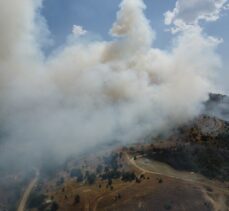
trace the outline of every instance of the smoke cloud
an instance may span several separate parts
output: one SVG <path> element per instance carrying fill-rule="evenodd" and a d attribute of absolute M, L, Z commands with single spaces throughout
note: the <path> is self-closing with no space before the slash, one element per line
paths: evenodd
<path fill-rule="evenodd" d="M 156 38 L 155 34 L 144 14 L 146 7 L 142 0 L 123 0 L 115 22 L 110 31 L 114 38 L 112 42 L 104 41 L 95 41 L 85 42 L 78 39 L 72 44 L 68 44 L 47 58 L 42 53 L 42 45 L 47 42 L 49 32 L 44 19 L 39 12 L 42 5 L 41 1 L 22 0 L 18 2 L 13 0 L 2 0 L 0 4 L 0 25 L 1 29 L 0 46 L 0 118 L 1 146 L 0 150 L 1 162 L 20 161 L 19 157 L 24 158 L 23 163 L 41 159 L 44 152 L 50 150 L 61 158 L 72 153 L 77 153 L 100 144 L 118 141 L 125 143 L 130 143 L 148 135 L 156 135 L 162 131 L 168 130 L 191 119 L 200 113 L 202 109 L 202 103 L 207 100 L 209 92 L 217 90 L 214 86 L 214 79 L 221 64 L 219 56 L 214 52 L 220 41 L 203 33 L 202 29 L 198 26 L 185 28 L 174 36 L 173 43 L 169 50 L 161 50 L 153 47 L 153 43 Z M 80 32 L 85 30 L 80 26 Z"/>

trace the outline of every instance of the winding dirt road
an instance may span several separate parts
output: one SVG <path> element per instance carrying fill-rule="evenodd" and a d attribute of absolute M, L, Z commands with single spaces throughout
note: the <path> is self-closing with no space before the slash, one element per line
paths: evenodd
<path fill-rule="evenodd" d="M 214 189 L 229 195 L 229 191 L 227 188 L 223 187 L 223 185 L 215 181 L 211 180 L 208 179 L 200 175 L 194 173 L 188 172 L 181 172 L 174 169 L 165 164 L 159 162 L 141 159 L 137 162 L 133 159 L 126 153 L 125 154 L 128 162 L 137 169 L 141 171 L 143 173 L 147 173 L 155 175 L 165 176 L 173 179 L 180 180 L 186 182 L 192 183 L 197 185 L 208 186 Z"/>
<path fill-rule="evenodd" d="M 192 172 L 184 172 L 178 171 L 163 163 L 158 162 L 149 160 L 144 158 L 137 159 L 136 161 L 132 158 L 126 153 L 125 152 L 127 162 L 143 173 L 145 173 L 164 176 L 178 180 L 179 180 L 197 185 L 201 187 L 210 187 L 212 190 L 216 190 L 219 194 L 218 199 L 215 199 L 211 198 L 207 193 L 206 195 L 206 190 L 203 189 L 203 192 L 208 200 L 213 204 L 214 210 L 218 210 L 227 211 L 229 210 L 228 208 L 227 199 L 229 195 L 229 191 L 227 187 L 222 183 L 218 181 L 211 180 L 203 176 L 196 174 Z"/>
<path fill-rule="evenodd" d="M 29 184 L 24 193 L 19 204 L 17 211 L 24 211 L 26 210 L 26 206 L 30 195 L 38 180 L 39 173 L 38 172 L 37 170 L 35 178 L 33 178 L 33 179 Z"/>
<path fill-rule="evenodd" d="M 174 169 L 163 163 L 158 162 L 149 160 L 144 160 L 146 159 L 139 157 L 136 161 L 132 158 L 130 156 L 127 152 L 125 152 L 126 162 L 131 166 L 142 173 L 142 174 L 146 173 L 154 175 L 163 176 L 174 179 L 179 180 L 197 185 L 201 186 L 210 187 L 222 193 L 229 195 L 229 189 L 225 188 L 216 182 L 208 179 L 200 175 L 192 173 L 193 172 L 183 172 L 177 171 Z M 104 194 L 96 199 L 96 200 L 93 207 L 93 211 L 96 211 L 99 203 L 105 197 L 110 194 Z M 129 187 L 125 187 L 117 190 L 115 191 L 117 192 Z M 219 204 L 222 205 L 219 207 L 223 207 L 223 203 Z M 132 185 L 134 184 L 130 184 L 130 186 Z"/>

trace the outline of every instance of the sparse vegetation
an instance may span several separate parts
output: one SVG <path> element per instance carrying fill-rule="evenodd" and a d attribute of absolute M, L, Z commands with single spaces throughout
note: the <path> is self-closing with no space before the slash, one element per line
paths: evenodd
<path fill-rule="evenodd" d="M 161 178 L 156 179 L 158 180 L 158 184 L 159 182 L 160 184 L 164 182 L 163 181 Z"/>
<path fill-rule="evenodd" d="M 156 160 L 167 163 L 177 170 L 184 170 L 189 171 L 198 172 L 209 178 L 217 178 L 223 180 L 229 180 L 229 153 L 224 150 L 220 150 L 210 147 L 201 146 L 196 144 L 188 145 L 189 146 L 183 145 L 177 146 L 176 148 L 160 149 L 155 149 L 147 151 L 147 157 Z"/>
<path fill-rule="evenodd" d="M 99 164 L 96 169 L 96 172 L 97 174 L 101 174 L 103 169 L 103 166 L 100 164 Z"/>
<path fill-rule="evenodd" d="M 136 179 L 136 176 L 134 172 L 123 172 L 122 175 L 122 180 L 126 182 L 130 182 Z"/>
<path fill-rule="evenodd" d="M 76 169 L 72 169 L 70 173 L 71 178 L 72 177 L 76 177 L 77 178 L 82 176 L 82 173 L 80 169 L 74 168 Z"/>
<path fill-rule="evenodd" d="M 30 196 L 28 206 L 30 208 L 37 208 L 39 209 L 42 205 L 44 202 L 46 197 L 45 196 L 45 195 L 35 192 L 33 192 Z"/>
<path fill-rule="evenodd" d="M 80 202 L 80 196 L 81 195 L 77 194 L 74 199 L 74 204 L 79 204 Z"/>
<path fill-rule="evenodd" d="M 59 209 L 59 205 L 55 202 L 54 201 L 51 205 L 50 211 L 57 211 Z"/>
<path fill-rule="evenodd" d="M 164 206 L 165 210 L 172 210 L 172 206 L 171 203 L 166 203 Z"/>
<path fill-rule="evenodd" d="M 87 183 L 91 185 L 95 183 L 96 179 L 96 174 L 94 173 L 88 173 L 86 177 L 86 181 L 89 182 Z"/>

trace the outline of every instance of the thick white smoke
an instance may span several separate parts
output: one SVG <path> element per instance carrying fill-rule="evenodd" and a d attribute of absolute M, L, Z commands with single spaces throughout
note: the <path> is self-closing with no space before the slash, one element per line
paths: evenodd
<path fill-rule="evenodd" d="M 41 45 L 48 31 L 43 18 L 38 15 L 41 1 L 22 0 L 18 2 L 11 0 L 2 0 L 0 4 L 0 25 L 1 29 L 0 44 L 0 105 L 1 155 L 4 159 L 16 156 L 25 155 L 39 158 L 46 149 L 51 149 L 61 157 L 71 153 L 76 153 L 99 144 L 117 140 L 125 143 L 133 141 L 150 134 L 156 135 L 162 131 L 183 123 L 199 114 L 202 108 L 202 102 L 208 98 L 208 93 L 215 89 L 212 82 L 220 65 L 220 60 L 215 50 L 219 41 L 204 34 L 200 27 L 190 27 L 179 33 L 174 39 L 173 45 L 170 50 L 164 51 L 152 47 L 155 35 L 143 12 L 146 7 L 142 0 L 123 0 L 115 22 L 111 30 L 114 40 L 110 42 L 104 41 L 82 43 L 78 41 L 71 45 L 67 45 L 64 49 L 54 54 L 51 58 L 45 59 L 41 52 Z"/>

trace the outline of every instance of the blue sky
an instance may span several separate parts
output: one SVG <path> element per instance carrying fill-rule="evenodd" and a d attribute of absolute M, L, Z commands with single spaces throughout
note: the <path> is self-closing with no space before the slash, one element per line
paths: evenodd
<path fill-rule="evenodd" d="M 42 12 L 46 19 L 56 45 L 63 43 L 66 39 L 67 35 L 71 33 L 72 27 L 74 24 L 78 25 L 82 25 L 86 30 L 100 35 L 105 39 L 110 39 L 108 32 L 113 22 L 114 22 L 120 1 L 121 0 L 114 0 L 110 1 L 106 0 L 64 0 L 45 0 L 44 3 Z M 154 0 L 152 4 L 152 0 L 146 0 L 144 1 L 147 6 L 146 15 L 151 22 L 152 28 L 156 31 L 157 35 L 157 39 L 155 45 L 159 47 L 166 47 L 168 41 L 171 36 L 169 32 L 165 32 L 166 27 L 164 24 L 164 18 L 163 14 L 167 11 L 172 9 L 175 4 L 175 0 Z M 229 31 L 226 26 L 229 21 L 229 16 L 224 11 L 223 17 L 216 22 L 212 22 L 205 24 L 208 33 L 224 38 L 225 42 L 223 48 L 226 46 L 229 47 L 228 44 Z"/>
<path fill-rule="evenodd" d="M 111 39 L 108 33 L 115 19 L 117 10 L 121 0 L 96 0 L 45 0 L 43 5 L 42 12 L 46 19 L 54 42 L 53 49 L 65 43 L 67 36 L 71 33 L 73 24 L 84 26 L 83 27 L 88 31 L 97 35 L 103 39 L 107 40 Z M 153 46 L 165 49 L 169 46 L 172 37 L 170 32 L 166 32 L 167 26 L 164 25 L 164 18 L 163 14 L 167 11 L 173 9 L 175 5 L 175 0 L 144 0 L 145 4 L 147 5 L 146 16 L 150 20 L 152 27 L 156 32 L 157 38 Z M 220 78 L 225 82 L 229 76 L 229 71 L 226 69 L 229 64 L 228 58 L 229 44 L 229 31 L 227 26 L 229 22 L 229 16 L 228 12 L 224 11 L 221 18 L 215 22 L 202 23 L 206 32 L 210 35 L 223 38 L 225 42 L 219 46 L 218 51 L 222 58 L 224 64 L 223 73 L 219 73 L 224 76 Z"/>
<path fill-rule="evenodd" d="M 56 45 L 63 43 L 65 40 L 67 35 L 71 33 L 72 27 L 74 24 L 78 25 L 82 25 L 86 30 L 100 35 L 104 39 L 110 39 L 108 32 L 112 25 L 115 19 L 117 10 L 121 0 L 114 0 L 110 1 L 106 0 L 101 0 L 97 1 L 91 0 L 45 0 L 43 9 L 43 13 L 46 18 L 49 27 Z M 175 1 L 173 0 L 170 1 L 166 0 L 155 0 L 153 5 L 151 0 L 144 0 L 147 5 L 146 15 L 151 22 L 152 27 L 154 28 L 157 33 L 158 37 L 156 45 L 160 47 L 164 47 L 170 36 L 169 33 L 165 33 L 164 31 L 166 28 L 163 23 L 164 19 L 163 14 L 165 12 L 169 9 L 173 8 Z"/>

